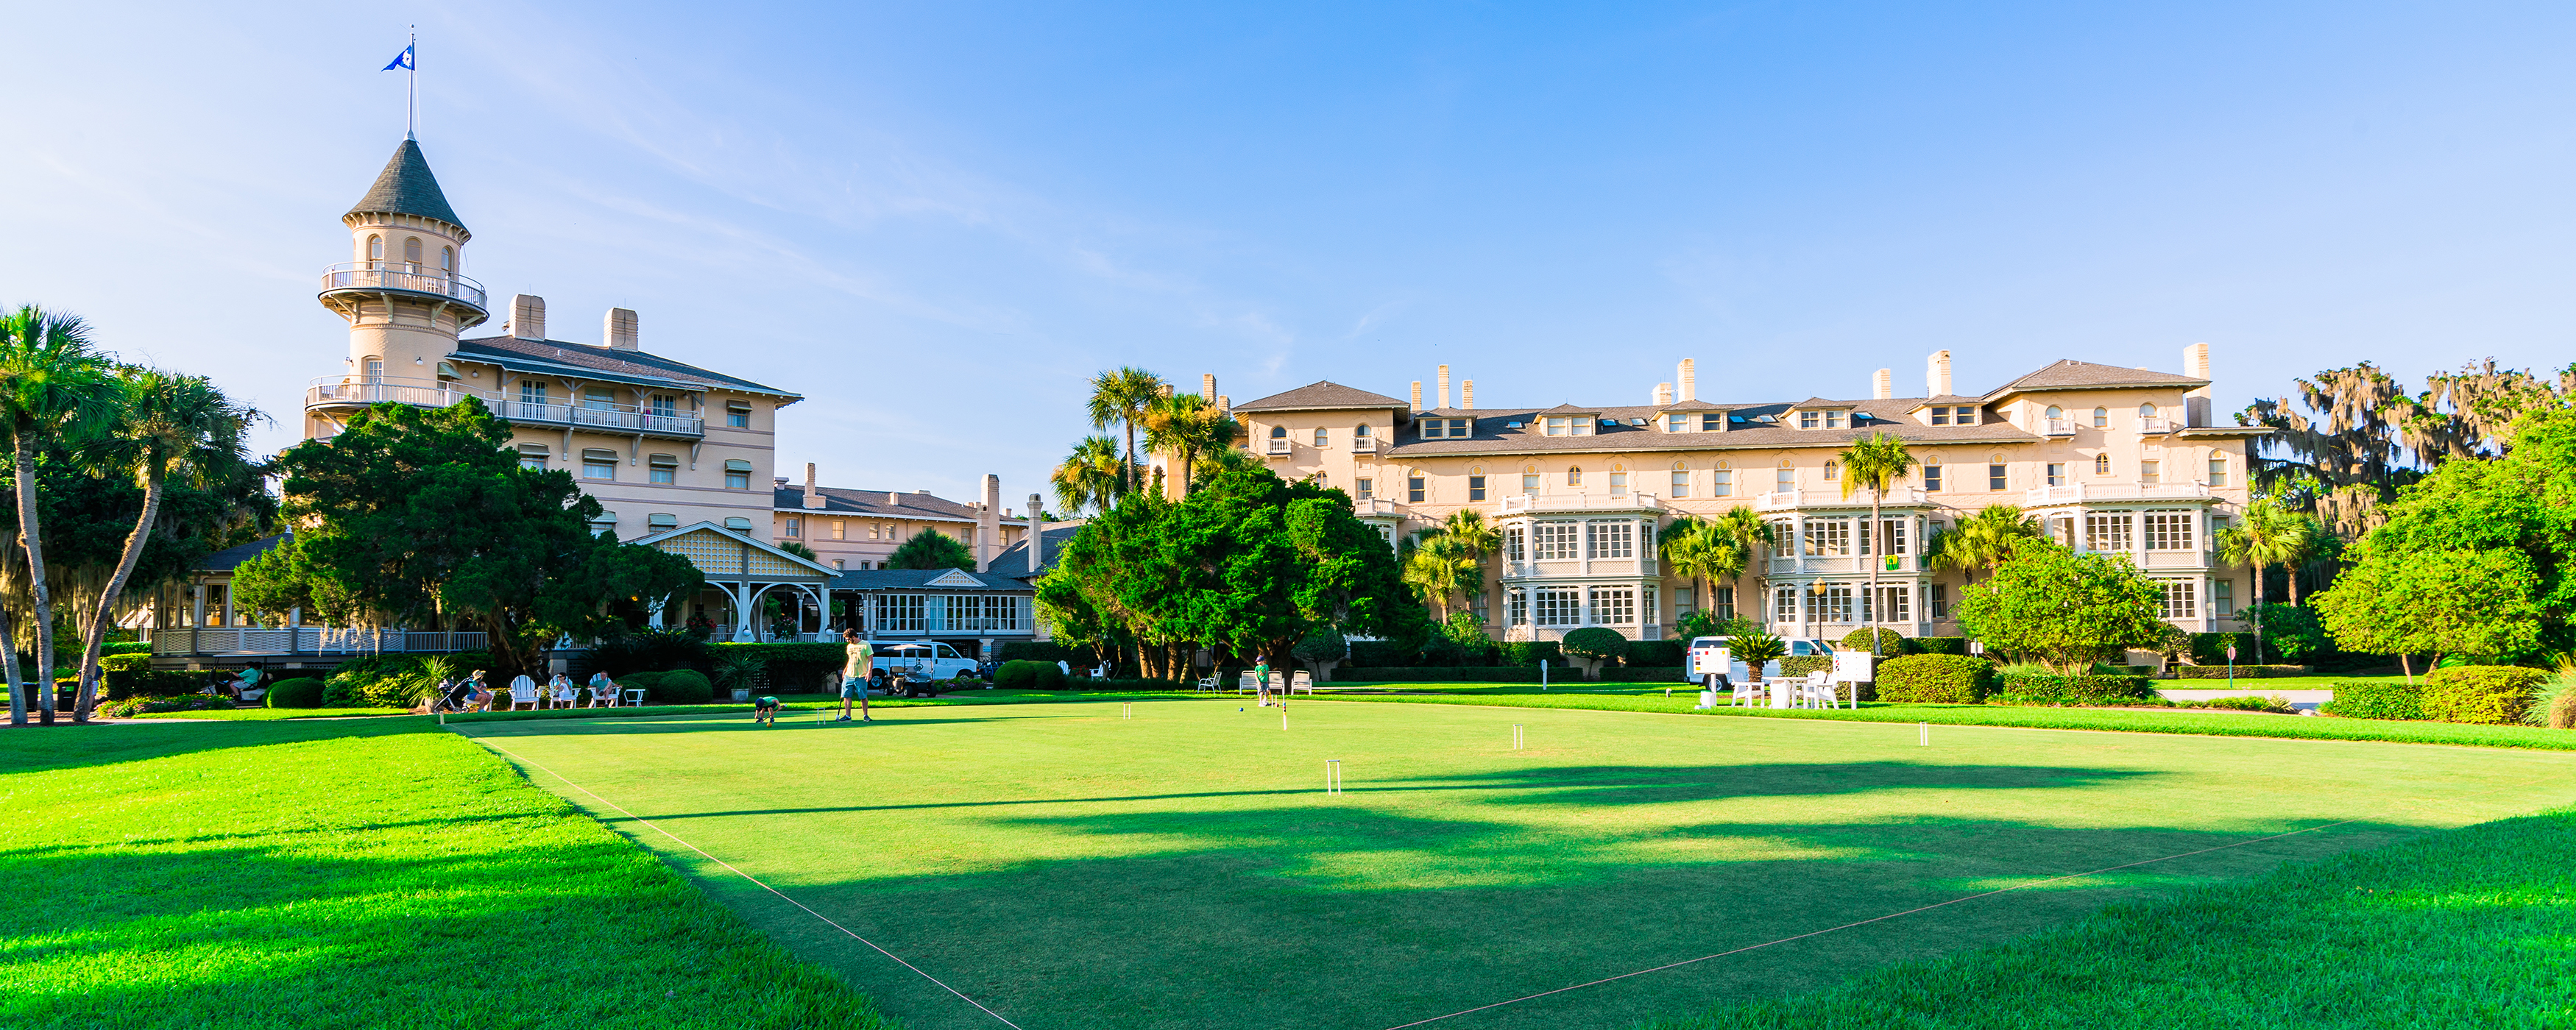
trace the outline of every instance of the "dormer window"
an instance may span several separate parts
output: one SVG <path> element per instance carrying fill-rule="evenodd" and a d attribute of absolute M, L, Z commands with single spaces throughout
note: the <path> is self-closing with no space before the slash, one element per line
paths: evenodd
<path fill-rule="evenodd" d="M 1936 406 L 1929 409 L 1930 416 L 1929 424 L 1937 426 L 1952 425 L 1972 426 L 1977 424 L 1977 409 L 1972 406 Z"/>
<path fill-rule="evenodd" d="M 1689 415 L 1678 413 L 1667 413 L 1664 418 L 1664 431 L 1676 433 L 1690 431 L 1692 427 L 1692 420 Z"/>
<path fill-rule="evenodd" d="M 1802 410 L 1798 412 L 1798 428 L 1803 430 L 1822 429 L 1843 429 L 1848 425 L 1849 411 L 1831 408 L 1829 410 Z"/>
<path fill-rule="evenodd" d="M 1438 418 L 1429 418 L 1418 421 L 1420 435 L 1427 439 L 1456 438 L 1462 439 L 1471 436 L 1471 420 L 1463 418 L 1446 419 Z"/>
<path fill-rule="evenodd" d="M 1543 423 L 1545 435 L 1556 436 L 1582 436 L 1594 434 L 1595 424 L 1594 416 L 1589 415 L 1575 415 L 1571 416 L 1548 416 Z"/>

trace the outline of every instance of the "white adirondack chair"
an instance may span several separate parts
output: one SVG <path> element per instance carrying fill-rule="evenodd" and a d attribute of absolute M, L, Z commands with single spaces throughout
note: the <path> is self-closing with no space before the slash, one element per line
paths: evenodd
<path fill-rule="evenodd" d="M 536 682 L 530 677 L 522 673 L 511 681 L 509 692 L 509 706 L 506 710 L 516 710 L 518 705 L 525 704 L 532 708 L 538 707 L 539 695 Z"/>
<path fill-rule="evenodd" d="M 1310 694 L 1314 693 L 1310 672 L 1305 670 L 1297 670 L 1293 674 L 1288 686 L 1288 693 L 1292 695 L 1299 692 Z"/>

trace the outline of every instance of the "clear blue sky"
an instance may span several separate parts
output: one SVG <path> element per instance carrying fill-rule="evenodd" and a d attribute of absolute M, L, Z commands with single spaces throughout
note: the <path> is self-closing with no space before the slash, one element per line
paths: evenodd
<path fill-rule="evenodd" d="M 2571 112 L 2576 6 L 2530 5 L 1531 5 L 1001 6 L 503 4 L 50 6 L 12 11 L 0 96 L 12 127 L 0 178 L 0 296 L 78 311 L 126 356 L 209 373 L 280 417 L 265 445 L 289 442 L 304 381 L 341 370 L 343 324 L 311 300 L 315 273 L 347 252 L 339 222 L 402 136 L 402 74 L 379 71 L 420 21 L 423 147 L 474 238 L 466 269 L 496 292 L 545 295 L 555 337 L 594 342 L 606 307 L 639 309 L 647 348 L 808 394 L 783 420 L 782 474 L 819 460 L 828 484 L 967 494 L 991 470 L 1015 506 L 1079 434 L 1083 376 L 1132 362 L 1193 386 L 1206 371 L 1238 402 L 1324 378 L 1396 395 L 1447 361 L 1488 406 L 1644 402 L 1682 356 L 1698 358 L 1703 398 L 1863 396 L 1877 367 L 1918 393 L 1925 353 L 1953 349 L 1962 390 L 1980 390 L 2059 357 L 2177 369 L 2185 344 L 2213 344 L 2224 410 L 2320 368 L 2371 359 L 2410 377 L 2488 355 L 2523 366 L 2570 361 Z"/>

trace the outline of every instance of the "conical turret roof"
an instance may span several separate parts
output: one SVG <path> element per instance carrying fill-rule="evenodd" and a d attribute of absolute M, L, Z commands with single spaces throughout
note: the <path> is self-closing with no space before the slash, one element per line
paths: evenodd
<path fill-rule="evenodd" d="M 444 196 L 415 140 L 407 138 L 403 141 L 368 191 L 348 213 L 386 213 L 411 215 L 441 220 L 463 228 L 462 223 Z"/>

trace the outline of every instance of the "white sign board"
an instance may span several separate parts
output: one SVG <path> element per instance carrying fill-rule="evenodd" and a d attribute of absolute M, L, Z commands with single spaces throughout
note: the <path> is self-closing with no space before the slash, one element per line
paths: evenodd
<path fill-rule="evenodd" d="M 1843 650 L 1833 653 L 1832 681 L 1838 683 L 1873 682 L 1874 654 L 1866 651 Z"/>
<path fill-rule="evenodd" d="M 1722 647 L 1703 647 L 1694 649 L 1689 653 L 1688 675 L 1695 679 L 1706 676 L 1726 674 L 1731 660 L 1729 649 Z"/>

